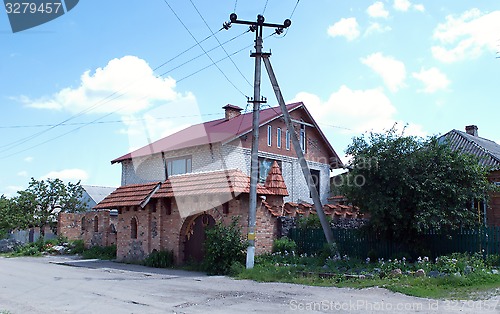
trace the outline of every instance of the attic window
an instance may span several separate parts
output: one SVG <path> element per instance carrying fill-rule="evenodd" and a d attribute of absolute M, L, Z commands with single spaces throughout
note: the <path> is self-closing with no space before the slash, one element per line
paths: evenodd
<path fill-rule="evenodd" d="M 282 132 L 281 128 L 277 128 L 277 148 L 281 148 L 282 142 Z"/>
<path fill-rule="evenodd" d="M 306 153 L 306 133 L 305 124 L 301 124 L 300 129 L 300 145 L 303 153 Z"/>
<path fill-rule="evenodd" d="M 270 125 L 268 125 L 267 138 L 267 144 L 268 146 L 272 146 L 272 126 Z"/>
<path fill-rule="evenodd" d="M 290 137 L 290 133 L 288 130 L 286 131 L 285 146 L 286 150 L 290 150 L 290 143 L 291 139 Z"/>

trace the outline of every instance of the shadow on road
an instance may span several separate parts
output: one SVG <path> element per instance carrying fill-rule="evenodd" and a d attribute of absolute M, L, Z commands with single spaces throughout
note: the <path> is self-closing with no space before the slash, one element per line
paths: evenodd
<path fill-rule="evenodd" d="M 75 259 L 77 260 L 51 261 L 51 263 L 65 266 L 78 267 L 88 268 L 93 269 L 106 269 L 124 271 L 139 273 L 144 274 L 152 274 L 168 276 L 175 277 L 204 277 L 208 276 L 205 273 L 190 271 L 175 269 L 156 268 L 148 267 L 141 265 L 121 263 L 119 262 L 102 260 L 92 259 L 81 260 Z"/>

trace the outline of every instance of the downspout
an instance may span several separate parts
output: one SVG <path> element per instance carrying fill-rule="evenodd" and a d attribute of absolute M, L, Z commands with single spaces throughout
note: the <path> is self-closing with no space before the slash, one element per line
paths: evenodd
<path fill-rule="evenodd" d="M 164 169 L 164 174 L 165 180 L 164 178 L 165 182 L 168 178 L 167 162 L 165 158 L 165 154 L 162 150 L 162 158 Z"/>

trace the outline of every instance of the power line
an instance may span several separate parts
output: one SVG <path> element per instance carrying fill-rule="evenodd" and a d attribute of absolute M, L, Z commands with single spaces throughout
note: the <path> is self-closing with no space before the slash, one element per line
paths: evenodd
<path fill-rule="evenodd" d="M 20 139 L 14 141 L 4 145 L 0 146 L 0 148 L 6 148 L 5 152 L 14 148 L 32 140 L 52 130 L 61 125 L 63 125 L 67 122 L 77 118 L 88 112 L 92 111 L 96 108 L 106 104 L 119 98 L 127 94 L 126 92 L 120 93 L 125 90 L 137 83 L 137 81 L 123 87 L 117 91 L 113 92 L 109 95 L 99 100 L 93 105 L 64 120 L 57 124 L 52 125 L 47 129 Z M 185 50 L 169 60 L 158 66 L 153 69 L 153 71 L 158 69 L 177 58 L 198 45 L 196 44 Z M 197 57 L 191 59 L 172 69 L 161 74 L 156 76 L 156 78 L 162 77 L 168 73 L 185 65 L 201 56 L 205 55 L 203 53 Z M 249 31 L 246 31 L 241 34 L 236 36 L 219 45 L 223 45 L 243 35 Z M 182 79 L 183 80 L 197 73 L 195 73 L 187 76 Z M 204 41 L 213 36 L 211 35 L 206 37 L 203 41 Z M 218 46 L 211 49 L 211 51 L 219 47 Z"/>
<path fill-rule="evenodd" d="M 119 123 L 123 123 L 125 120 L 108 120 L 110 121 L 87 122 L 81 122 L 69 123 L 59 124 L 59 126 L 69 126 L 93 124 L 104 124 Z M 32 125 L 18 125 L 4 126 L 0 126 L 0 129 L 14 129 L 27 128 L 50 127 L 56 124 L 34 124 Z M 179 116 L 163 117 L 154 117 L 155 120 L 169 120 L 174 119 L 194 117 L 201 116 L 207 116 L 220 115 L 220 113 L 210 113 L 208 114 L 186 115 Z M 137 118 L 133 119 L 126 119 L 127 122 L 143 121 L 148 120 L 145 118 Z"/>
<path fill-rule="evenodd" d="M 267 7 L 268 3 L 269 0 L 266 0 L 264 8 L 262 12 L 262 15 L 264 15 Z"/>
<path fill-rule="evenodd" d="M 196 38 L 185 24 L 180 18 L 173 8 L 170 5 L 167 0 L 164 0 L 165 3 L 169 8 L 181 24 L 195 41 L 200 48 L 204 53 L 211 61 L 221 73 L 230 84 L 241 94 L 245 97 L 247 97 L 227 76 L 221 68 L 217 65 L 216 64 L 210 56 L 200 44 Z"/>
<path fill-rule="evenodd" d="M 202 71 L 215 65 L 215 64 L 220 62 L 226 59 L 230 56 L 232 56 L 240 52 L 253 46 L 253 44 L 251 44 L 238 50 L 234 52 L 228 56 L 222 58 L 218 60 L 213 63 L 206 66 L 186 76 L 176 81 L 179 82 L 180 82 Z M 263 39 L 266 39 L 276 34 L 274 32 Z"/>
<path fill-rule="evenodd" d="M 196 11 L 204 23 L 217 41 L 222 49 L 229 58 L 232 63 L 239 73 L 248 84 L 250 87 L 254 87 L 253 86 L 249 81 L 243 74 L 232 58 L 229 55 L 226 50 L 222 45 L 216 35 L 215 35 L 203 16 L 202 15 L 192 0 L 190 0 L 190 2 L 193 6 Z"/>
<path fill-rule="evenodd" d="M 205 55 L 205 53 L 201 53 L 203 54 L 200 54 L 173 68 L 159 75 L 160 77 L 165 75 L 189 63 Z M 221 44 L 219 42 L 219 46 L 214 47 L 206 51 L 209 52 L 210 52 L 236 39 L 249 32 L 251 30 L 247 30 L 239 35 L 235 36 L 232 38 L 226 41 Z M 244 50 L 246 48 L 245 46 Z"/>
<path fill-rule="evenodd" d="M 64 136 L 77 131 L 89 125 L 97 124 L 97 121 L 101 120 L 127 107 L 128 105 L 121 107 L 114 111 L 106 114 L 98 118 L 84 124 L 74 129 L 40 143 L 21 150 L 5 156 L 0 157 L 0 159 L 4 159 L 35 148 L 52 141 L 60 138 Z M 188 78 L 218 63 L 228 58 L 229 57 L 225 57 L 189 75 L 184 77 L 176 81 L 179 82 Z M 249 45 L 236 51 L 229 56 L 231 56 L 236 54 L 252 46 L 253 45 Z M 66 119 L 66 120 L 53 126 L 45 131 L 52 129 L 72 119 Z M 112 101 L 124 95 L 125 94 L 121 94 L 112 99 L 107 102 Z M 25 141 L 8 149 L 7 151 L 20 145 L 24 143 Z M 145 99 L 150 95 L 146 95 L 139 99 L 139 101 Z M 266 38 L 270 37 L 275 34 L 268 35 Z M 45 133 L 43 131 L 38 133 Z"/>
<path fill-rule="evenodd" d="M 289 19 L 291 19 L 293 16 L 300 1 L 301 0 L 297 0 L 297 1 L 293 9 Z"/>
<path fill-rule="evenodd" d="M 176 59 L 185 53 L 196 47 L 199 44 L 195 44 L 180 53 L 172 58 L 168 60 L 160 65 L 154 68 L 153 71 L 155 71 L 167 64 Z M 201 43 L 207 40 L 213 36 L 221 31 L 222 30 L 220 30 L 215 33 L 215 34 L 213 33 L 202 40 L 198 43 Z"/>

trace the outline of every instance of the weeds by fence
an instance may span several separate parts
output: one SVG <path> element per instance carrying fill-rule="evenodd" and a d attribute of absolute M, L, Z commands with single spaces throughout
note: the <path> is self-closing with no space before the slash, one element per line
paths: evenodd
<path fill-rule="evenodd" d="M 399 241 L 391 241 L 381 238 L 376 235 L 362 232 L 358 229 L 333 229 L 333 234 L 341 255 L 345 255 L 362 258 L 370 257 L 375 258 L 383 257 L 388 258 L 403 254 L 411 256 L 424 255 L 431 257 L 435 257 L 452 253 L 457 252 L 463 253 L 467 252 L 472 253 L 479 252 L 486 255 L 493 254 L 500 254 L 500 227 L 481 227 L 481 228 L 470 230 L 459 230 L 445 234 L 437 233 L 431 231 L 415 240 L 411 247 L 403 246 Z M 287 236 L 297 243 L 297 248 L 300 253 L 307 253 L 309 254 L 320 251 L 326 241 L 322 229 L 306 229 L 292 228 Z"/>

